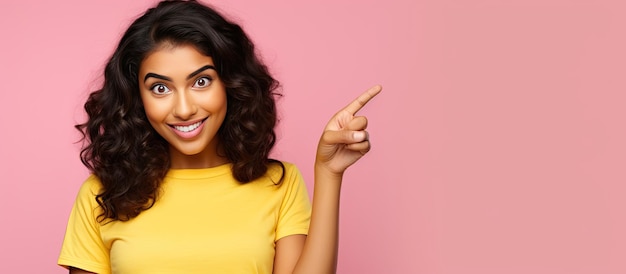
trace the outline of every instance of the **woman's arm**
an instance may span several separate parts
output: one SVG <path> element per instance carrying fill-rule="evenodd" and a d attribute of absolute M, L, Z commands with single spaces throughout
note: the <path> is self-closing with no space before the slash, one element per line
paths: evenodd
<path fill-rule="evenodd" d="M 337 176 L 328 172 L 322 171 L 320 167 L 315 167 L 315 181 L 311 221 L 308 235 L 304 244 L 303 250 L 293 273 L 336 273 L 338 246 L 339 203 L 341 183 L 341 176 Z"/>
<path fill-rule="evenodd" d="M 296 237 L 301 235 L 296 235 L 285 237 L 277 242 L 276 253 L 277 266 L 289 265 L 289 259 L 287 253 L 295 253 L 300 255 L 293 269 L 292 273 L 335 273 L 337 264 L 339 209 L 340 193 L 343 174 L 347 168 L 358 160 L 370 150 L 368 134 L 365 130 L 367 126 L 367 118 L 360 116 L 354 116 L 364 105 L 381 91 L 381 86 L 374 86 L 333 116 L 326 126 L 319 143 L 317 153 L 314 170 L 315 180 L 311 220 L 308 237 Z M 283 268 L 276 267 L 274 273 L 286 273 L 291 272 Z M 283 256 L 285 260 L 284 265 L 282 260 Z"/>

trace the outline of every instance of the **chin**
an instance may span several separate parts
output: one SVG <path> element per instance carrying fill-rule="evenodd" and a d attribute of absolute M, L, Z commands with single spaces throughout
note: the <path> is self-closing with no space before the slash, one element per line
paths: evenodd
<path fill-rule="evenodd" d="M 171 146 L 171 149 L 175 152 L 182 155 L 189 156 L 195 156 L 207 151 L 209 149 L 207 146 L 199 147 L 185 147 Z"/>

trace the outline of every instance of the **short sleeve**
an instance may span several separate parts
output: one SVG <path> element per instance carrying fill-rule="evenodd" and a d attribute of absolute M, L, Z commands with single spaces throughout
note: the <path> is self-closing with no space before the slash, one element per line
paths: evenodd
<path fill-rule="evenodd" d="M 97 216 L 100 214 L 101 210 L 95 199 L 95 197 L 99 191 L 101 186 L 99 181 L 96 177 L 92 175 L 83 184 L 80 189 L 70 215 L 60 255 L 57 263 L 61 266 L 68 268 L 73 267 L 96 273 L 110 273 L 109 254 L 100 234 L 100 224 L 97 220 Z"/>
<path fill-rule="evenodd" d="M 286 236 L 298 234 L 303 234 L 307 236 L 310 222 L 311 210 L 311 204 L 308 195 L 306 186 L 300 172 L 293 164 L 285 163 L 285 176 L 282 187 L 286 187 L 284 197 L 280 207 L 275 241 Z"/>

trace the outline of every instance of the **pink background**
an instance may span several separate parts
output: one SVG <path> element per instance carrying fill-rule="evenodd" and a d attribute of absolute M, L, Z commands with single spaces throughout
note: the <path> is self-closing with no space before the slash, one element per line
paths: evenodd
<path fill-rule="evenodd" d="M 244 25 L 258 45 L 267 63 L 283 83 L 285 96 L 280 102 L 282 120 L 275 157 L 298 164 L 312 187 L 312 166 L 317 139 L 328 117 L 368 87 L 380 82 L 386 90 L 361 112 L 369 117 L 373 151 L 347 173 L 343 190 L 339 273 L 509 273 L 626 273 L 626 80 L 626 7 L 622 1 L 572 0 L 316 1 L 303 4 L 285 0 L 253 1 L 223 1 L 213 3 Z M 55 265 L 71 204 L 87 172 L 78 159 L 77 134 L 72 125 L 83 120 L 82 105 L 89 91 L 98 86 L 100 71 L 127 24 L 154 1 L 3 1 L 0 5 L 0 90 L 0 147 L 0 273 L 66 273 Z"/>

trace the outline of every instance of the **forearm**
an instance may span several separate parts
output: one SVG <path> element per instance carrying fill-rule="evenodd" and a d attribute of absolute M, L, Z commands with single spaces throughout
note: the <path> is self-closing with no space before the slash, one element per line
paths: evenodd
<path fill-rule="evenodd" d="M 335 174 L 320 166 L 315 166 L 315 181 L 312 206 L 312 213 L 309 231 L 302 253 L 294 270 L 294 273 L 335 273 L 337 264 L 338 244 L 339 209 L 342 174 Z"/>

